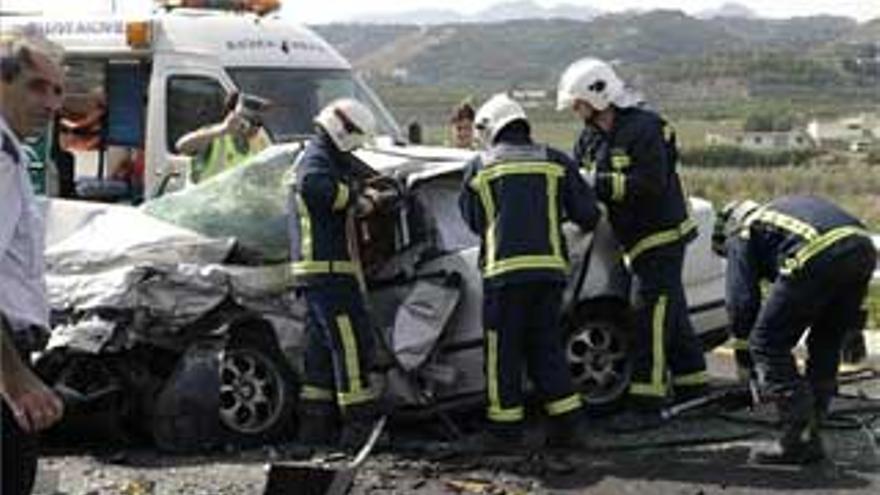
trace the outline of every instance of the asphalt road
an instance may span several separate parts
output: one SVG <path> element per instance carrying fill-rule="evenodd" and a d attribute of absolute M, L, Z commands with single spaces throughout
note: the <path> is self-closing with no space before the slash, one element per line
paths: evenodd
<path fill-rule="evenodd" d="M 832 461 L 808 468 L 770 468 L 753 465 L 748 460 L 751 448 L 773 443 L 772 412 L 763 409 L 725 414 L 697 413 L 684 416 L 655 429 L 630 433 L 609 432 L 609 419 L 595 419 L 592 426 L 594 445 L 586 451 L 550 455 L 537 449 L 493 457 L 463 454 L 444 442 L 407 441 L 407 434 L 400 435 L 401 445 L 392 452 L 377 452 L 359 471 L 352 494 L 454 493 L 463 494 L 574 493 L 605 494 L 746 494 L 815 493 L 880 494 L 880 452 L 877 445 L 880 430 L 880 382 L 877 378 L 843 387 L 848 398 L 837 400 L 833 409 L 839 413 L 825 437 Z M 241 452 L 228 452 L 204 456 L 171 456 L 148 450 L 129 451 L 53 453 L 41 460 L 38 493 L 103 495 L 198 494 L 261 494 L 266 480 L 265 464 L 272 462 L 327 462 L 326 466 L 337 466 L 346 459 L 324 454 L 317 458 L 291 444 Z M 710 356 L 710 371 L 717 384 L 731 380 L 733 368 L 729 354 L 721 352 Z M 870 364 L 880 369 L 880 342 L 875 342 Z M 529 432 L 532 443 L 540 441 L 540 429 L 537 425 Z M 857 414 L 850 411 L 869 407 L 874 410 Z M 878 398 L 872 404 L 865 398 Z M 289 493 L 304 493 L 299 489 Z"/>

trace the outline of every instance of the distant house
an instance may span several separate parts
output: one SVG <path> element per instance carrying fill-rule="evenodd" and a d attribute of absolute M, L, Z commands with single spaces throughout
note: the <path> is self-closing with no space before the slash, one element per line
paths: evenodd
<path fill-rule="evenodd" d="M 410 78 L 410 73 L 408 69 L 400 67 L 395 67 L 391 72 L 390 77 L 395 81 L 401 83 L 407 83 Z"/>
<path fill-rule="evenodd" d="M 756 151 L 786 151 L 807 149 L 815 147 L 815 143 L 808 133 L 803 130 L 794 130 L 790 131 L 770 131 L 766 132 L 752 131 L 745 131 L 725 134 L 717 133 L 707 133 L 705 138 L 707 146 L 734 146 Z"/>
<path fill-rule="evenodd" d="M 812 120 L 807 127 L 807 132 L 818 145 L 824 147 L 835 146 L 858 152 L 864 151 L 873 146 L 880 140 L 880 116 L 869 114 L 862 114 L 857 116 L 831 121 L 824 121 Z"/>

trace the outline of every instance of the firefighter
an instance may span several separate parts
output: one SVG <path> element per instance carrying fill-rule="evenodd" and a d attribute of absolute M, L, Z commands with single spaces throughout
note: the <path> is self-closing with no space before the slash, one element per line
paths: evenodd
<path fill-rule="evenodd" d="M 557 110 L 571 109 L 586 125 L 574 147 L 574 161 L 587 167 L 593 175 L 596 194 L 607 209 L 612 228 L 624 251 L 624 260 L 632 275 L 634 286 L 634 367 L 629 393 L 630 416 L 651 417 L 671 394 L 679 401 L 705 393 L 708 378 L 702 346 L 696 337 L 688 315 L 681 275 L 686 245 L 697 236 L 696 223 L 689 217 L 689 207 L 676 169 L 677 153 L 674 133 L 659 115 L 641 107 L 635 94 L 626 89 L 622 81 L 608 64 L 598 59 L 585 58 L 570 65 L 561 76 L 558 88 Z"/>
<path fill-rule="evenodd" d="M 489 429 L 479 441 L 489 450 L 521 447 L 524 407 L 522 372 L 526 367 L 551 422 L 546 441 L 551 448 L 579 445 L 581 398 L 574 388 L 563 351 L 560 315 L 563 290 L 567 279 L 567 252 L 561 226 L 563 219 L 571 219 L 586 231 L 592 230 L 600 215 L 593 192 L 579 175 L 576 165 L 563 153 L 531 141 L 529 122 L 521 106 L 503 93 L 490 98 L 477 112 L 474 126 L 479 139 L 487 149 L 468 163 L 459 202 L 463 218 L 472 231 L 482 237 L 480 260 L 483 278 L 483 313 L 485 366 Z"/>
<path fill-rule="evenodd" d="M 854 331 L 860 332 L 866 320 L 865 301 L 877 254 L 863 224 L 837 206 L 823 199 L 806 196 L 788 196 L 761 205 L 749 200 L 730 203 L 720 212 L 713 237 L 713 251 L 727 258 L 727 304 L 731 319 L 738 364 L 747 377 L 753 366 L 762 397 L 775 402 L 783 428 L 777 450 L 770 452 L 755 451 L 754 460 L 760 463 L 802 464 L 821 460 L 825 456 L 819 432 L 819 423 L 826 414 L 837 386 L 836 378 L 844 337 Z M 809 354 L 805 378 L 799 375 L 791 352 L 808 326 L 810 331 L 806 342 Z M 772 283 L 762 306 L 760 283 L 763 279 Z"/>
<path fill-rule="evenodd" d="M 306 444 L 327 445 L 339 442 L 346 447 L 354 447 L 362 442 L 371 423 L 378 413 L 376 389 L 368 378 L 374 338 L 365 306 L 363 276 L 356 245 L 354 217 L 370 213 L 382 199 L 372 188 L 359 195 L 355 175 L 356 159 L 351 152 L 361 146 L 376 127 L 374 117 L 367 107 L 353 99 L 339 99 L 326 106 L 316 117 L 316 136 L 310 140 L 294 167 L 295 178 L 291 195 L 292 271 L 304 295 L 307 306 L 306 328 L 305 375 L 300 394 L 301 438 Z M 343 423 L 341 437 L 337 438 L 340 417 Z"/>

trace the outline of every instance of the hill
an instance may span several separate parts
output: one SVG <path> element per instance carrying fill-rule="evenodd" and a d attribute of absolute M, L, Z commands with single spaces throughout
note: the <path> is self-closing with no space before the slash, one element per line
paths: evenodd
<path fill-rule="evenodd" d="M 673 10 L 604 15 L 586 22 L 567 19 L 534 19 L 480 24 L 455 23 L 432 26 L 348 24 L 316 26 L 321 35 L 341 50 L 393 106 L 403 122 L 415 116 L 425 123 L 442 117 L 455 102 L 469 95 L 478 99 L 492 92 L 515 88 L 544 89 L 552 97 L 558 75 L 569 62 L 591 54 L 614 62 L 625 79 L 664 110 L 703 119 L 742 118 L 754 111 L 787 111 L 794 103 L 801 118 L 862 111 L 868 106 L 880 104 L 880 20 L 859 24 L 848 18 L 827 16 L 774 20 L 738 16 L 701 19 Z M 561 118 L 548 110 L 544 118 Z"/>
<path fill-rule="evenodd" d="M 560 18 L 585 21 L 592 19 L 603 13 L 599 10 L 588 6 L 561 4 L 550 7 L 544 7 L 530 0 L 510 0 L 492 5 L 471 15 L 463 14 L 455 10 L 442 8 L 434 9 L 416 9 L 395 13 L 359 16 L 351 19 L 351 22 L 375 24 L 395 24 L 434 25 L 456 23 L 487 23 L 504 22 L 514 20 Z"/>
<path fill-rule="evenodd" d="M 360 69 L 374 77 L 388 76 L 393 69 L 406 74 L 406 83 L 448 86 L 503 87 L 511 84 L 551 86 L 557 73 L 571 61 L 589 54 L 615 61 L 639 74 L 648 66 L 656 74 L 668 75 L 674 80 L 695 77 L 742 77 L 758 63 L 771 68 L 781 60 L 790 61 L 780 66 L 782 80 L 790 70 L 823 73 L 817 80 L 823 83 L 837 76 L 838 61 L 827 61 L 829 57 L 840 56 L 839 44 L 861 41 L 875 36 L 880 21 L 860 25 L 848 18 L 826 16 L 777 20 L 736 17 L 695 18 L 678 11 L 660 10 L 651 12 L 604 15 L 588 22 L 563 19 L 534 19 L 482 24 L 456 23 L 435 26 L 343 24 L 316 27 L 320 34 L 336 46 Z M 704 74 L 695 74 L 696 66 L 708 66 Z"/>

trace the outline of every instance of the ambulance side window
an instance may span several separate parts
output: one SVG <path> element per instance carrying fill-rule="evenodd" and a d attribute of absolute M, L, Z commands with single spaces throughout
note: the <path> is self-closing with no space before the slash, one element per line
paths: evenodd
<path fill-rule="evenodd" d="M 203 126 L 219 122 L 223 119 L 223 105 L 226 93 L 222 86 L 213 78 L 202 76 L 173 76 L 168 80 L 166 100 L 167 104 L 166 125 L 166 145 L 169 152 L 174 153 L 176 141 L 184 134 Z"/>

